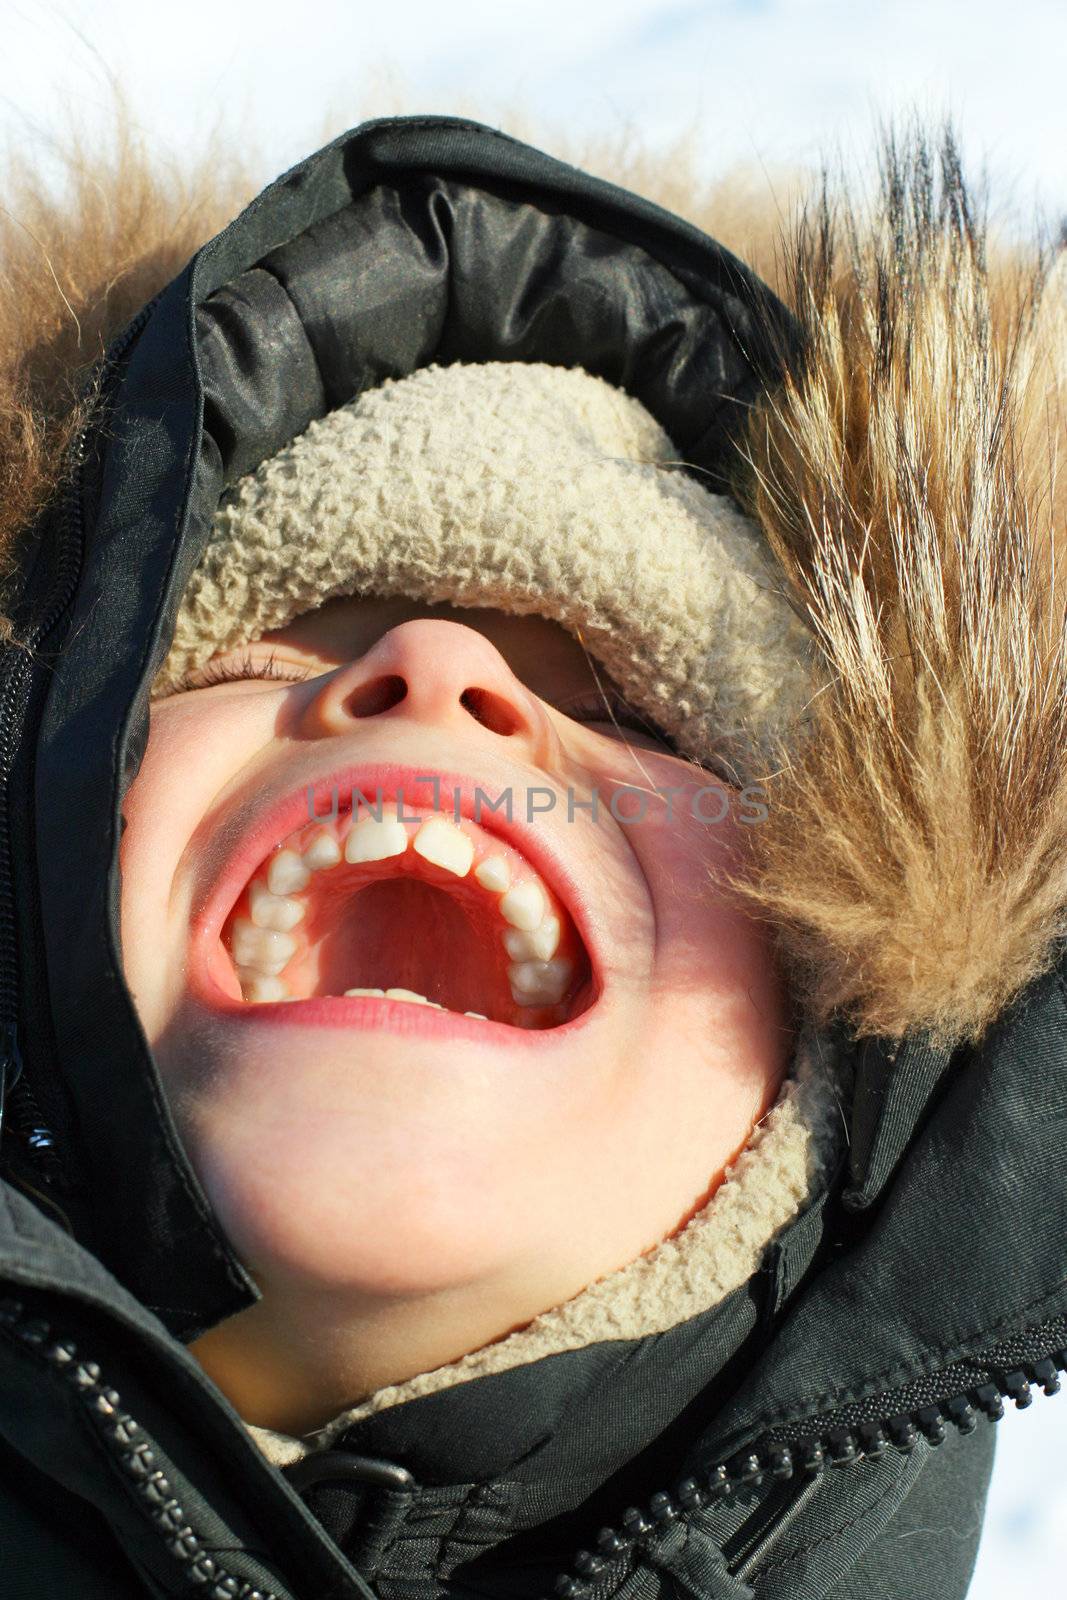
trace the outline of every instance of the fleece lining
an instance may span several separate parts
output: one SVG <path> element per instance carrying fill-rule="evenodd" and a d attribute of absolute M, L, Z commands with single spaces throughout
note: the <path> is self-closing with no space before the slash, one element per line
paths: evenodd
<path fill-rule="evenodd" d="M 538 615 L 557 621 L 581 641 L 631 702 L 693 759 L 732 764 L 732 776 L 752 774 L 773 735 L 783 733 L 801 715 L 813 690 L 810 634 L 786 601 L 757 526 L 683 470 L 673 443 L 640 401 L 580 368 L 514 362 L 431 366 L 367 392 L 325 416 L 229 491 L 217 510 L 204 554 L 183 596 L 171 649 L 152 689 L 159 696 L 215 653 L 255 640 L 335 596 L 363 593 Z"/>
<path fill-rule="evenodd" d="M 752 1276 L 772 1238 L 814 1198 L 828 1172 L 844 1125 L 835 1075 L 804 1040 L 774 1104 L 754 1127 L 746 1144 L 710 1200 L 681 1231 L 632 1262 L 594 1282 L 561 1306 L 545 1311 L 523 1328 L 441 1367 L 382 1388 L 303 1439 L 246 1423 L 253 1438 L 274 1466 L 288 1465 L 317 1449 L 327 1448 L 351 1425 L 376 1412 L 452 1386 L 605 1340 L 631 1340 L 663 1332 L 717 1305 Z"/>

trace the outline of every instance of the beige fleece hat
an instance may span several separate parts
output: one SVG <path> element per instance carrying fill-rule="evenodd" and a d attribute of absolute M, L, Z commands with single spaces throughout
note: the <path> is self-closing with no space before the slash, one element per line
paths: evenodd
<path fill-rule="evenodd" d="M 784 598 L 757 526 L 683 470 L 671 439 L 638 400 L 580 368 L 511 362 L 427 367 L 368 391 L 324 417 L 223 495 L 201 560 L 183 596 L 172 646 L 152 688 L 157 695 L 219 651 L 254 640 L 338 595 L 396 596 L 549 617 L 577 636 L 632 704 L 695 759 L 727 758 L 742 776 L 754 774 L 769 741 L 801 716 L 813 690 L 811 638 Z"/>

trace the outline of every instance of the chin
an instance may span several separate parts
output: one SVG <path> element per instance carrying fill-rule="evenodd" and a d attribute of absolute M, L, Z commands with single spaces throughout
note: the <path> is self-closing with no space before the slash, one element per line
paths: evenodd
<path fill-rule="evenodd" d="M 507 1273 L 512 1262 L 530 1255 L 545 1235 L 544 1178 L 560 1165 L 559 1131 L 579 1062 L 547 1082 L 544 1074 L 518 1073 L 488 1048 L 455 1047 L 451 1071 L 442 1066 L 442 1043 L 384 1035 L 351 1044 L 286 1029 L 281 1043 L 272 1029 L 263 1049 L 223 1059 L 199 1047 L 181 1050 L 187 1069 L 173 1103 L 181 1137 L 218 1222 L 254 1278 L 298 1280 L 307 1290 L 375 1297 L 434 1293 Z"/>
<path fill-rule="evenodd" d="M 269 1140 L 265 1161 L 253 1163 L 244 1140 L 233 1144 L 220 1138 L 196 1144 L 194 1164 L 220 1224 L 254 1279 L 353 1299 L 405 1297 L 442 1292 L 503 1274 L 522 1243 L 512 1235 L 507 1197 L 486 1183 L 485 1168 L 428 1151 L 419 1162 L 383 1158 L 383 1152 L 347 1151 L 336 1138 L 316 1150 L 290 1156 Z"/>

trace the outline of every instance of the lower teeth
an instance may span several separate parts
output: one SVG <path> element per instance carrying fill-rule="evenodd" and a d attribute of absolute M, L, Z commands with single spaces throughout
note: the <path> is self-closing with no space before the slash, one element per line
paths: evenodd
<path fill-rule="evenodd" d="M 241 976 L 243 998 L 250 1003 L 275 1003 L 298 998 L 289 994 L 288 987 L 280 977 L 246 971 Z M 440 1010 L 449 1009 L 409 989 L 399 988 L 355 987 L 344 991 L 344 997 L 364 997 L 387 998 L 397 1001 L 428 1006 Z M 488 1016 L 471 1010 L 462 1014 L 476 1020 L 488 1021 Z"/>
<path fill-rule="evenodd" d="M 385 989 L 369 987 L 356 987 L 344 991 L 345 997 L 370 997 L 385 998 L 430 1006 L 435 1009 L 448 1009 L 442 1005 L 417 993 L 403 988 L 395 988 Z M 463 1015 L 479 1020 L 488 1020 L 486 1015 L 467 1010 Z"/>

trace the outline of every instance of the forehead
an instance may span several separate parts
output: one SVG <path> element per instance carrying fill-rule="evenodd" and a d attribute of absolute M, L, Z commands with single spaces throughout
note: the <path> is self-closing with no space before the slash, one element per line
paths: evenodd
<path fill-rule="evenodd" d="M 543 698 L 551 698 L 566 689 L 611 682 L 604 670 L 590 660 L 579 642 L 557 622 L 534 615 L 518 616 L 490 608 L 456 607 L 445 603 L 429 604 L 400 597 L 350 597 L 338 597 L 290 621 L 285 627 L 263 635 L 263 642 L 285 646 L 333 666 L 358 658 L 392 627 L 417 618 L 437 618 L 473 627 L 492 643 L 525 686 Z"/>

